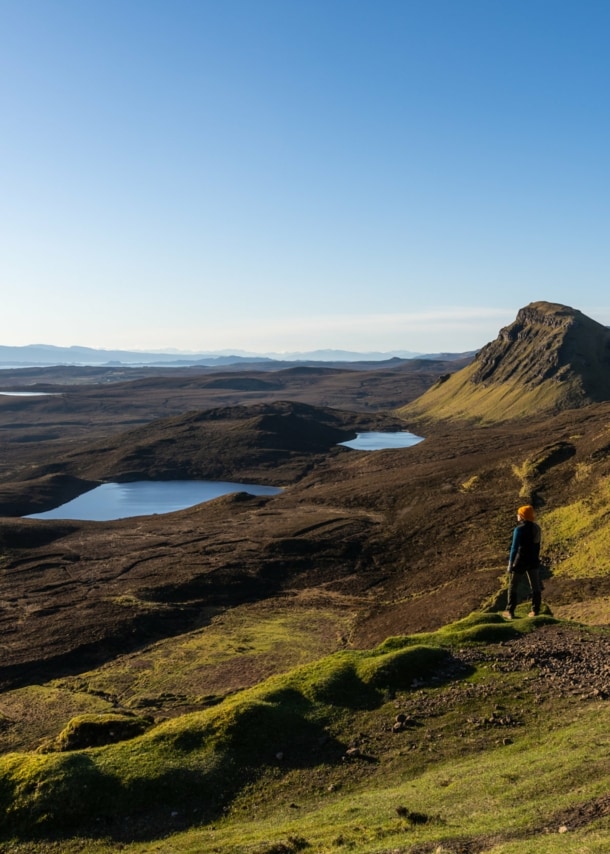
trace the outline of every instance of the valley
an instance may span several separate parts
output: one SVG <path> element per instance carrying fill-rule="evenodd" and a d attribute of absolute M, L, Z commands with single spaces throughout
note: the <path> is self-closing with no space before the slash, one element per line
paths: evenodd
<path fill-rule="evenodd" d="M 610 807 L 601 794 L 610 774 L 605 731 L 610 680 L 606 665 L 610 593 L 610 401 L 599 390 L 606 359 L 603 342 L 590 400 L 582 364 L 572 364 L 567 398 L 530 395 L 535 404 L 514 418 L 516 371 L 484 373 L 468 418 L 467 390 L 480 363 L 412 363 L 371 368 L 214 371 L 129 369 L 130 379 L 87 369 L 27 369 L 27 387 L 60 393 L 46 398 L 0 398 L 2 469 L 0 473 L 0 744 L 0 797 L 4 810 L 2 851 L 225 851 L 279 854 L 295 851 L 462 852 L 559 851 L 564 832 L 585 834 L 573 850 L 604 851 Z M 22 519 L 104 482 L 172 478 L 236 480 L 284 487 L 279 496 L 232 494 L 174 513 L 108 522 Z M 514 625 L 502 621 L 506 561 L 516 506 L 533 502 L 543 527 L 544 611 L 527 621 L 525 599 Z M 473 802 L 452 787 L 458 770 L 488 781 L 513 776 L 524 802 L 514 814 L 501 795 L 466 826 Z M 535 304 L 518 336 L 499 335 L 519 350 L 530 333 L 540 351 L 558 354 L 557 370 L 565 377 L 562 330 L 549 304 Z M 519 749 L 531 751 L 558 802 L 544 821 L 527 802 L 527 780 L 519 769 Z M 359 430 L 411 430 L 425 440 L 409 448 L 364 452 L 338 446 Z M 560 757 L 564 738 L 577 745 L 569 767 L 577 786 L 556 780 L 538 750 Z M 79 805 L 74 795 L 81 784 L 97 792 L 95 807 Z M 25 372 L 0 374 L 6 385 L 25 390 Z M 458 403 L 438 402 L 439 375 L 443 392 L 455 386 Z M 495 366 L 520 363 L 512 349 L 501 352 Z M 595 773 L 586 773 L 585 751 L 596 751 Z M 494 809 L 504 816 L 505 828 L 493 828 Z M 503 418 L 497 403 L 507 394 L 510 405 Z M 539 381 L 564 386 L 547 374 Z"/>

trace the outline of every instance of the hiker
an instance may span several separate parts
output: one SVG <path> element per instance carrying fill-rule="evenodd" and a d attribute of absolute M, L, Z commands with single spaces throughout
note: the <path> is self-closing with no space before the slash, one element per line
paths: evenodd
<path fill-rule="evenodd" d="M 540 611 L 542 592 L 542 586 L 540 578 L 540 557 L 541 531 L 539 525 L 535 521 L 535 515 L 534 508 L 530 505 L 519 507 L 517 514 L 518 523 L 513 532 L 508 565 L 509 578 L 507 608 L 503 615 L 507 619 L 513 619 L 517 602 L 517 590 L 522 576 L 527 574 L 531 589 L 532 597 L 532 607 L 528 616 L 533 617 L 538 615 Z"/>

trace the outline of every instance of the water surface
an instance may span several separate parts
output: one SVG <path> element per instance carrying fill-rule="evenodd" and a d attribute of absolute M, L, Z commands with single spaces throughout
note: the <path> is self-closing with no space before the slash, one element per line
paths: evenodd
<path fill-rule="evenodd" d="M 64 519 L 94 521 L 108 521 L 137 516 L 168 513 L 195 505 L 229 493 L 244 492 L 255 495 L 272 495 L 282 492 L 280 488 L 260 485 L 212 481 L 139 481 L 141 482 L 103 484 L 54 509 L 30 515 L 25 518 L 44 519 Z"/>
<path fill-rule="evenodd" d="M 356 439 L 340 443 L 339 444 L 352 449 L 370 451 L 393 448 L 400 448 L 409 447 L 420 442 L 423 438 L 409 432 L 403 431 L 399 432 L 372 432 L 358 433 Z"/>

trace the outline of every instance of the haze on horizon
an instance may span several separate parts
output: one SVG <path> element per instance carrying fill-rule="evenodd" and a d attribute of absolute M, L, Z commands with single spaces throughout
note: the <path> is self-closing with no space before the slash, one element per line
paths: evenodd
<path fill-rule="evenodd" d="M 464 352 L 481 348 L 529 302 L 543 300 L 568 304 L 609 325 L 610 114 L 605 107 L 610 80 L 610 4 L 593 0 L 514 0 L 510 5 L 479 0 L 294 0 L 173 0 L 56 0 L 4 0 L 0 5 L 0 102 L 2 106 L 0 220 L 3 345 L 45 344 L 131 350 L 290 352 L 333 348 L 364 352 Z"/>

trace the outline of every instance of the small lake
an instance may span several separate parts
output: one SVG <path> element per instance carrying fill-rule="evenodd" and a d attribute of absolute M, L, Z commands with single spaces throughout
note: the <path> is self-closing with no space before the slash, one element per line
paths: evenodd
<path fill-rule="evenodd" d="M 103 484 L 52 510 L 29 515 L 25 518 L 40 519 L 64 519 L 88 521 L 108 521 L 131 517 L 167 513 L 183 509 L 230 493 L 245 492 L 254 495 L 275 495 L 283 490 L 276 487 L 228 482 L 206 481 L 143 481 L 139 482 Z"/>
<path fill-rule="evenodd" d="M 111 483 L 103 484 L 52 510 L 31 514 L 24 518 L 93 521 L 109 521 L 133 517 L 168 513 L 190 507 L 227 494 L 245 492 L 254 495 L 274 495 L 282 492 L 281 488 L 251 484 L 217 481 L 138 481 L 127 483 Z M 411 447 L 424 439 L 407 431 L 397 432 L 372 432 L 358 433 L 357 438 L 340 444 L 351 449 L 369 451 Z"/>
<path fill-rule="evenodd" d="M 409 447 L 423 441 L 423 437 L 418 436 L 409 432 L 404 431 L 400 432 L 372 432 L 358 433 L 356 439 L 338 444 L 356 450 L 372 451 L 386 449 L 393 449 Z"/>

